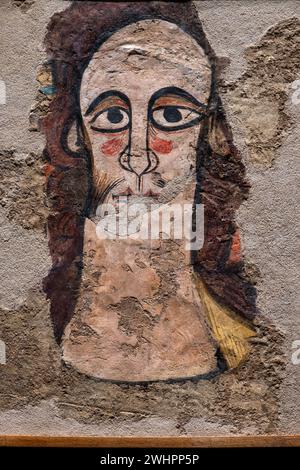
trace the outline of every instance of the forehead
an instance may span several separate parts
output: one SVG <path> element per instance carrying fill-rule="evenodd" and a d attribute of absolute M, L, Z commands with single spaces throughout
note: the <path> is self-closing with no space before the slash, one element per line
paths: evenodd
<path fill-rule="evenodd" d="M 160 20 L 144 20 L 125 27 L 115 33 L 99 47 L 93 56 L 83 75 L 80 90 L 82 109 L 86 110 L 90 103 L 100 93 L 107 90 L 118 90 L 126 94 L 131 101 L 142 96 L 146 99 L 150 99 L 151 95 L 160 88 L 171 86 L 182 88 L 190 93 L 200 101 L 207 101 L 210 92 L 211 70 L 208 60 L 199 44 L 190 36 L 174 24 Z"/>

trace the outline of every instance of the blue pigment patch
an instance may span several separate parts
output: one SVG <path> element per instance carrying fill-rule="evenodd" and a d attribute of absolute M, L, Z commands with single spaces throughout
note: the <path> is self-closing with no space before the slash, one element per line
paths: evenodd
<path fill-rule="evenodd" d="M 46 95 L 54 95 L 56 91 L 56 88 L 52 85 L 48 85 L 50 86 L 46 86 L 39 88 L 39 91 Z"/>

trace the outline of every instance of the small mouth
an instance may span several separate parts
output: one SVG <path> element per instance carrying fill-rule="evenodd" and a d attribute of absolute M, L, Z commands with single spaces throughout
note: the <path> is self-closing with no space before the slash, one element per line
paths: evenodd
<path fill-rule="evenodd" d="M 159 195 L 160 194 L 153 192 L 151 189 L 149 190 L 144 194 L 141 196 L 148 197 L 158 197 Z"/>
<path fill-rule="evenodd" d="M 129 187 L 128 186 L 125 190 L 117 194 L 112 194 L 112 198 L 115 199 L 121 197 L 129 197 L 133 195 L 134 194 L 131 188 Z"/>
<path fill-rule="evenodd" d="M 153 198 L 158 197 L 159 194 L 152 191 L 151 189 L 149 190 L 145 193 L 144 194 L 140 193 L 134 193 L 130 187 L 127 187 L 125 190 L 117 194 L 112 194 L 112 196 L 113 200 L 114 200 L 120 197 L 129 197 L 133 196 L 146 197 L 151 197 Z"/>

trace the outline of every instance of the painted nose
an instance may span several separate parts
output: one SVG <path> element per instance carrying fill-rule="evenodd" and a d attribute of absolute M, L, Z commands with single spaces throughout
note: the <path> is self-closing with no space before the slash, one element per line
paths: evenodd
<path fill-rule="evenodd" d="M 136 150 L 129 153 L 129 165 L 131 169 L 137 176 L 141 176 L 147 169 L 149 165 L 148 154 L 147 149 L 138 149 L 140 150 Z"/>
<path fill-rule="evenodd" d="M 130 135 L 130 141 L 128 146 L 124 153 L 120 157 L 119 161 L 123 169 L 135 174 L 137 178 L 137 185 L 139 189 L 141 186 L 143 175 L 152 171 L 158 166 L 158 160 L 154 152 L 151 151 L 148 147 L 148 137 L 147 120 L 142 118 L 137 112 L 135 120 L 133 119 Z"/>
<path fill-rule="evenodd" d="M 131 139 L 128 153 L 129 161 L 129 165 L 132 171 L 139 177 L 146 171 L 149 163 L 147 147 L 147 121 L 144 115 L 143 117 L 139 111 L 134 114 L 133 112 L 133 120 L 131 132 Z"/>

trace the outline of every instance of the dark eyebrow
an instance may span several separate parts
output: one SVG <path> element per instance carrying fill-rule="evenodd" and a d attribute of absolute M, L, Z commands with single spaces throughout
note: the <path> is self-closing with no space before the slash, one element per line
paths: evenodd
<path fill-rule="evenodd" d="M 198 101 L 196 98 L 186 91 L 180 88 L 176 87 L 166 87 L 161 89 L 154 93 L 150 99 L 149 104 L 149 108 L 151 108 L 155 101 L 159 98 L 163 96 L 173 95 L 178 96 L 205 110 L 206 110 L 207 106 L 203 103 Z"/>
<path fill-rule="evenodd" d="M 124 94 L 116 90 L 111 90 L 104 92 L 97 96 L 92 102 L 85 113 L 85 117 L 92 113 L 95 109 L 102 101 L 111 96 L 115 96 L 121 98 L 130 108 L 130 102 L 127 96 Z"/>

